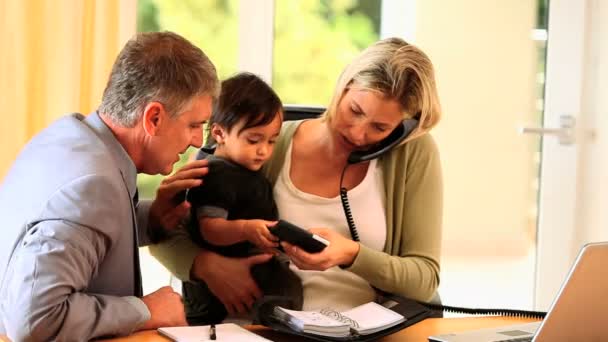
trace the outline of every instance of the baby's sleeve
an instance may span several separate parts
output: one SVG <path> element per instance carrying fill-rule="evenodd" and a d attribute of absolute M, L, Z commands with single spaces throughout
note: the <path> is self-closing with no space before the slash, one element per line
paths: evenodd
<path fill-rule="evenodd" d="M 227 218 L 229 212 L 236 204 L 236 194 L 233 183 L 226 179 L 227 173 L 219 169 L 212 172 L 210 167 L 210 171 L 203 179 L 203 184 L 188 191 L 187 198 L 196 214 L 197 218 L 202 215 L 212 217 L 216 217 Z"/>

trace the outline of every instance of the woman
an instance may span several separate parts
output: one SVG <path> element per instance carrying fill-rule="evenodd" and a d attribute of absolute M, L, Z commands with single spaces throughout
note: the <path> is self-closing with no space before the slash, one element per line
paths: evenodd
<path fill-rule="evenodd" d="M 266 174 L 274 186 L 274 193 L 281 218 L 306 228 L 319 227 L 310 229 L 330 241 L 330 246 L 320 253 L 309 254 L 296 247 L 283 242 L 286 253 L 293 261 L 294 269 L 303 280 L 305 310 L 329 306 L 340 311 L 373 300 L 376 293 L 374 288 L 419 300 L 430 300 L 439 284 L 439 258 L 441 238 L 442 188 L 439 156 L 433 138 L 426 133 L 440 120 L 440 110 L 432 64 L 422 51 L 400 39 L 392 38 L 377 42 L 365 50 L 343 71 L 328 110 L 320 119 L 284 123 L 272 160 L 266 166 Z M 231 312 L 245 311 L 260 294 L 258 289 L 251 285 L 246 268 L 257 260 L 224 260 L 209 252 L 193 249 L 191 243 L 182 238 L 152 248 L 152 253 L 181 279 L 195 278 L 204 280 Z M 404 120 L 416 118 L 419 124 L 403 143 L 376 159 L 347 166 L 347 159 L 351 152 L 370 148 L 382 141 Z M 341 176 L 342 186 L 347 190 L 360 241 L 352 241 L 339 196 Z M 228 280 L 218 281 L 229 269 L 239 273 L 239 286 L 230 285 Z"/>

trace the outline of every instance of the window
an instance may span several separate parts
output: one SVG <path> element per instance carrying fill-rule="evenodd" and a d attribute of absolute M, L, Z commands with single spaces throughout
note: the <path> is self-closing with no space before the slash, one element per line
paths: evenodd
<path fill-rule="evenodd" d="M 275 12 L 272 84 L 284 103 L 314 104 L 327 106 L 339 74 L 355 55 L 379 38 L 381 1 L 302 1 L 280 0 L 275 2 Z"/>

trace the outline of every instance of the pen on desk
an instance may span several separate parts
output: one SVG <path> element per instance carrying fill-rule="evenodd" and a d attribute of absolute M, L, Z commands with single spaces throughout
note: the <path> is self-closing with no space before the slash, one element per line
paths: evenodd
<path fill-rule="evenodd" d="M 216 340 L 217 336 L 216 333 L 216 329 L 215 324 L 211 324 L 210 326 L 210 330 L 209 335 L 210 340 Z"/>

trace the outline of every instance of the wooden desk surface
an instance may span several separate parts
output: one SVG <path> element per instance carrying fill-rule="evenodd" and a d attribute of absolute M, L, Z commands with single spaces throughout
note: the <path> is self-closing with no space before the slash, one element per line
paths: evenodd
<path fill-rule="evenodd" d="M 536 321 L 538 319 L 488 316 L 482 317 L 450 318 L 439 319 L 435 318 L 427 319 L 392 335 L 383 338 L 379 341 L 385 342 L 412 341 L 428 342 L 428 336 L 443 333 L 502 326 Z M 103 340 L 107 342 L 165 342 L 170 340 L 160 335 L 154 331 L 142 331 L 127 337 Z M 247 326 L 248 329 L 264 337 L 276 342 L 287 341 L 302 342 L 311 340 L 296 337 L 276 332 L 262 326 Z"/>

